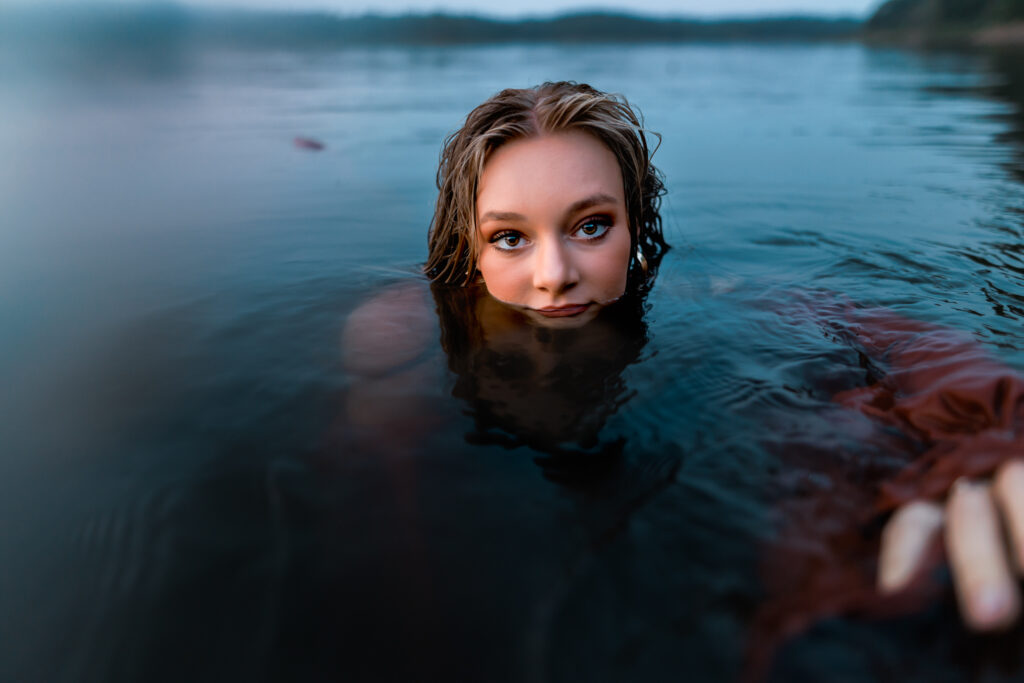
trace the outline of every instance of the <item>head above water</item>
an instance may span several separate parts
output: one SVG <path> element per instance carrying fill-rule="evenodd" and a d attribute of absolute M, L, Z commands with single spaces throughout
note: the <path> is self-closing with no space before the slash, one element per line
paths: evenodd
<path fill-rule="evenodd" d="M 429 234 L 428 277 L 439 283 L 462 286 L 483 282 L 493 297 L 526 310 L 565 309 L 554 314 L 574 317 L 571 305 L 601 306 L 628 293 L 643 293 L 653 282 L 661 256 L 668 247 L 663 239 L 659 209 L 664 186 L 652 159 L 641 117 L 622 96 L 603 93 L 585 84 L 555 82 L 528 89 L 505 89 L 471 111 L 462 127 L 445 140 L 437 176 L 439 195 Z"/>

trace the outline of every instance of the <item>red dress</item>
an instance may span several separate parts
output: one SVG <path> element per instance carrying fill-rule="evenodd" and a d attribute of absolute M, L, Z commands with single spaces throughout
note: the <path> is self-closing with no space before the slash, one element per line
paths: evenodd
<path fill-rule="evenodd" d="M 912 455 L 907 464 L 868 489 L 847 471 L 825 472 L 827 484 L 805 495 L 780 502 L 781 531 L 764 556 L 763 571 L 768 597 L 754 619 L 747 657 L 747 679 L 758 679 L 768 672 L 775 649 L 820 619 L 845 614 L 893 616 L 918 610 L 943 589 L 927 571 L 899 595 L 881 596 L 875 589 L 880 530 L 886 514 L 914 499 L 943 500 L 956 478 L 989 476 L 1007 459 L 1024 456 L 1024 378 L 996 360 L 966 333 L 902 317 L 886 309 L 858 309 L 845 302 L 803 301 L 795 311 L 855 345 L 867 359 L 884 367 L 884 375 L 872 385 L 835 395 L 837 404 L 868 415 L 911 448 Z M 932 566 L 942 559 L 941 547 L 935 546 L 930 558 Z"/>

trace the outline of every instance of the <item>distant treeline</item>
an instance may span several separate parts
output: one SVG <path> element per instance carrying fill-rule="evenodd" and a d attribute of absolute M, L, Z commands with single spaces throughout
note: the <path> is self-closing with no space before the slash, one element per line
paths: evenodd
<path fill-rule="evenodd" d="M 1024 44 L 1024 0 L 887 0 L 865 24 L 865 37 L 870 40 L 897 41 L 928 45 L 956 45 L 969 44 L 1018 46 Z"/>
<path fill-rule="evenodd" d="M 622 13 L 598 12 L 569 14 L 551 18 L 514 20 L 444 14 L 346 17 L 323 13 L 301 13 L 205 10 L 168 6 L 124 6 L 0 8 L 0 42 L 36 44 L 82 44 L 109 47 L 117 45 L 148 47 L 172 43 L 258 48 L 334 48 L 387 44 L 435 45 L 556 42 L 573 43 L 626 43 L 704 41 L 810 41 L 854 39 L 863 23 L 853 18 L 780 17 L 716 20 L 650 18 Z"/>
<path fill-rule="evenodd" d="M 935 27 L 946 25 L 969 25 L 977 27 L 1010 21 L 1024 20 L 1024 0 L 890 0 L 879 8 L 866 24 L 869 30 L 902 29 L 912 28 Z"/>

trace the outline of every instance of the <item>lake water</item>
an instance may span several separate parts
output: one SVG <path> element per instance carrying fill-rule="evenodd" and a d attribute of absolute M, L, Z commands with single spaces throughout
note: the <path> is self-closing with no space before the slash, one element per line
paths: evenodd
<path fill-rule="evenodd" d="M 970 333 L 1007 366 L 1024 371 L 1024 63 L 1019 54 L 919 54 L 850 44 L 400 48 L 300 53 L 183 52 L 82 59 L 70 70 L 7 54 L 0 68 L 0 274 L 0 678 L 13 681 L 355 680 L 733 680 L 740 674 L 756 616 L 769 595 L 761 573 L 788 492 L 808 485 L 825 491 L 840 459 L 884 457 L 831 396 L 866 382 L 859 352 L 812 320 L 785 313 L 799 292 L 827 292 Z M 460 365 L 434 334 L 409 372 L 373 399 L 374 430 L 353 417 L 366 405 L 342 362 L 341 332 L 350 313 L 376 294 L 415 283 L 434 197 L 434 171 L 441 142 L 473 106 L 500 88 L 564 77 L 627 94 L 664 139 L 654 159 L 666 176 L 665 233 L 671 245 L 644 317 L 586 339 L 523 338 L 545 359 L 574 355 L 559 376 L 517 375 L 516 356 Z M 771 680 L 915 681 L 1020 680 L 1022 633 L 980 640 L 962 632 L 949 594 L 919 614 L 886 620 L 835 616 L 781 645 Z M 295 135 L 323 141 L 321 153 L 297 149 Z"/>

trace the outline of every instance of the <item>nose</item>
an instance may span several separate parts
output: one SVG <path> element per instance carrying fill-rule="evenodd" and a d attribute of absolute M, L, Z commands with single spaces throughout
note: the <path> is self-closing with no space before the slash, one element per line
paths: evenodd
<path fill-rule="evenodd" d="M 533 283 L 535 288 L 553 295 L 557 295 L 567 291 L 576 285 L 579 280 L 579 274 L 570 246 L 560 239 L 556 238 L 542 241 L 538 246 L 534 262 Z"/>

